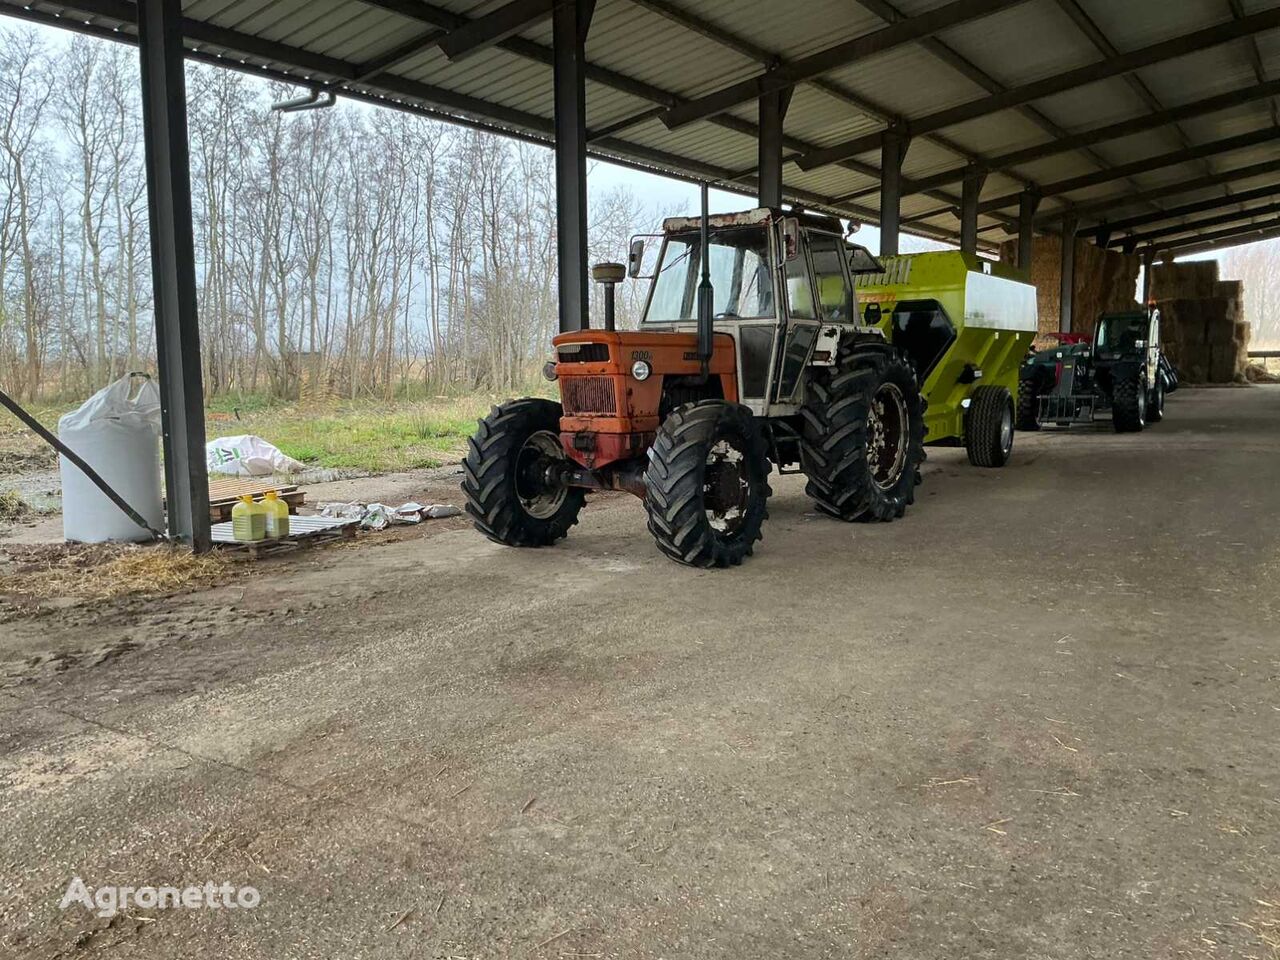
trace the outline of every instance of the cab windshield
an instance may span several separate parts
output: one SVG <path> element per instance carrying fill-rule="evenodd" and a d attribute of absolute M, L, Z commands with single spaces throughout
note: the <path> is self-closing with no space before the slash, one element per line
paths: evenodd
<path fill-rule="evenodd" d="M 1103 317 L 1099 324 L 1096 339 L 1096 348 L 1117 351 L 1128 351 L 1137 349 L 1137 341 L 1145 340 L 1148 326 L 1148 318 L 1144 315 L 1137 315 Z"/>
<path fill-rule="evenodd" d="M 713 288 L 713 313 L 718 318 L 771 318 L 775 316 L 774 286 L 769 265 L 768 233 L 762 226 L 712 231 L 709 240 L 710 277 Z M 654 281 L 646 322 L 666 323 L 696 320 L 698 286 L 701 272 L 700 235 L 696 232 L 669 236 Z"/>

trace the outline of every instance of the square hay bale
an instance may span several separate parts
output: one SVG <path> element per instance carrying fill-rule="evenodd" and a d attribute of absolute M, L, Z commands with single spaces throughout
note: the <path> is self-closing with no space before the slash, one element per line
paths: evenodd
<path fill-rule="evenodd" d="M 1238 344 L 1233 340 L 1223 344 L 1214 344 L 1210 347 L 1209 382 L 1216 383 L 1229 383 L 1234 380 L 1237 370 Z"/>
<path fill-rule="evenodd" d="M 1205 317 L 1205 338 L 1208 343 L 1215 346 L 1231 344 L 1236 338 L 1236 319 L 1229 314 L 1226 308 L 1228 301 L 1218 300 L 1207 300 L 1206 304 Z"/>
<path fill-rule="evenodd" d="M 1219 280 L 1214 285 L 1212 296 L 1226 299 L 1243 300 L 1243 282 L 1239 280 Z"/>
<path fill-rule="evenodd" d="M 1158 302 L 1157 307 L 1161 313 L 1161 341 L 1188 344 L 1204 343 L 1205 339 L 1203 313 L 1200 300 L 1190 299 L 1172 299 Z"/>

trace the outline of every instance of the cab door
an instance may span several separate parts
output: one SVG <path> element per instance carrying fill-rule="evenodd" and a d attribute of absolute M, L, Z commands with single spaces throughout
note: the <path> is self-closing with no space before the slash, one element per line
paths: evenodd
<path fill-rule="evenodd" d="M 772 400 L 775 404 L 786 405 L 798 403 L 803 369 L 816 341 L 821 318 L 810 252 L 810 230 L 800 230 L 794 256 L 787 259 L 787 238 L 781 238 L 779 246 L 781 263 L 784 313 L 779 332 L 779 349 L 774 371 Z"/>

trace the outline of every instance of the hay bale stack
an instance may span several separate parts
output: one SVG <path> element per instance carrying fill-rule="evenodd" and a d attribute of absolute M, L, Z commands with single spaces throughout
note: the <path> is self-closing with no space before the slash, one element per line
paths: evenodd
<path fill-rule="evenodd" d="M 1154 265 L 1152 269 L 1151 298 L 1156 301 L 1178 299 L 1208 299 L 1218 296 L 1216 289 L 1218 282 L 1218 264 L 1216 260 Z"/>
<path fill-rule="evenodd" d="M 1179 369 L 1182 378 L 1191 383 L 1228 383 L 1242 379 L 1246 365 L 1250 326 L 1241 317 L 1241 300 L 1234 297 L 1206 297 L 1161 300 L 1156 304 L 1161 313 L 1161 335 L 1162 347 L 1169 358 Z"/>

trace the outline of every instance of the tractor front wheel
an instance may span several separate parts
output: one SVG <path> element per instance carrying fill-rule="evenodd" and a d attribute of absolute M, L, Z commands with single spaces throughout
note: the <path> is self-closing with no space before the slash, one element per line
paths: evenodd
<path fill-rule="evenodd" d="M 488 416 L 481 420 L 476 433 L 470 438 L 462 485 L 467 511 L 473 518 L 475 528 L 491 540 L 505 545 L 523 547 L 547 546 L 566 536 L 585 502 L 584 491 L 556 480 L 557 467 L 567 460 L 559 439 L 561 405 L 549 400 L 531 398 L 510 401 L 494 408 Z"/>
<path fill-rule="evenodd" d="M 1163 372 L 1157 371 L 1155 385 L 1150 392 L 1147 405 L 1146 418 L 1148 423 L 1158 423 L 1162 421 L 1163 417 L 1166 390 Z"/>
<path fill-rule="evenodd" d="M 663 420 L 648 454 L 650 460 L 644 475 L 648 527 L 660 550 L 672 559 L 691 566 L 709 568 L 736 565 L 752 552 L 767 514 L 769 462 L 766 445 L 750 411 L 745 406 L 718 400 L 708 400 L 679 406 Z"/>
<path fill-rule="evenodd" d="M 1139 432 L 1145 428 L 1147 417 L 1147 389 L 1140 374 L 1114 380 L 1112 394 L 1112 415 L 1115 432 Z"/>
<path fill-rule="evenodd" d="M 983 385 L 974 390 L 964 417 L 965 446 L 971 464 L 981 467 L 1003 467 L 1011 457 L 1014 435 L 1014 406 L 1009 390 L 1003 386 Z"/>
<path fill-rule="evenodd" d="M 1018 390 L 1016 419 L 1015 424 L 1016 429 L 1022 431 L 1038 431 L 1041 426 L 1039 420 L 1040 394 L 1037 381 L 1031 378 L 1022 378 L 1019 383 Z"/>
<path fill-rule="evenodd" d="M 913 369 L 901 357 L 880 348 L 841 344 L 837 366 L 829 373 L 815 371 L 809 382 L 802 414 L 801 467 L 807 478 L 806 492 L 820 511 L 845 521 L 889 521 L 902 516 L 914 499 L 914 490 L 924 456 L 923 401 Z"/>

